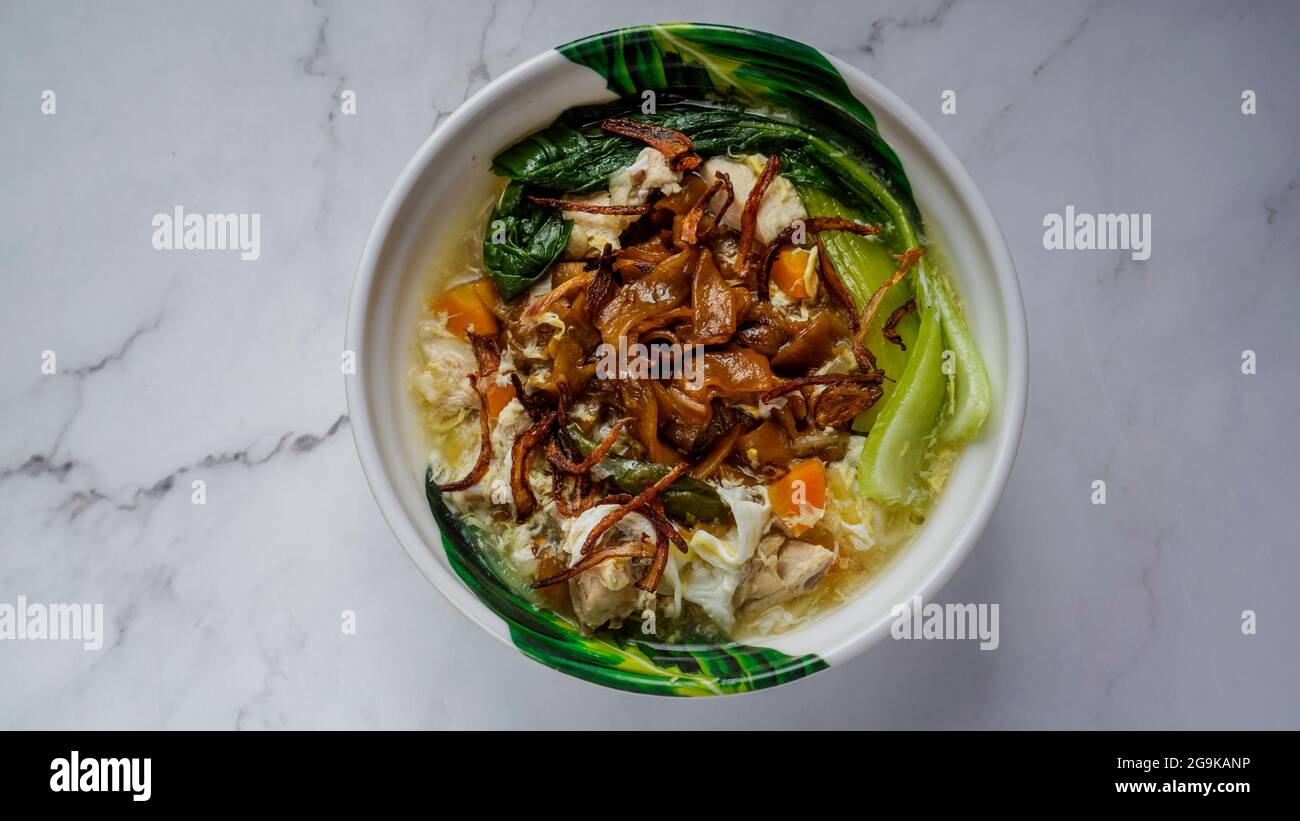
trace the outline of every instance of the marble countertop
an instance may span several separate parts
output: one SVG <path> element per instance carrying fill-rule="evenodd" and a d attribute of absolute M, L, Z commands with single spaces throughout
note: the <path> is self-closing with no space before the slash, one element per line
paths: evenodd
<path fill-rule="evenodd" d="M 381 519 L 356 462 L 339 370 L 344 320 L 356 262 L 383 197 L 416 147 L 469 94 L 530 55 L 583 34 L 648 20 L 643 3 L 497 3 L 95 4 L 7 3 L 0 11 L 0 325 L 0 601 L 103 602 L 108 634 L 97 652 L 69 642 L 0 641 L 0 728 L 371 728 L 554 727 L 1071 728 L 1300 727 L 1300 559 L 1295 526 L 1300 290 L 1299 8 L 1290 4 L 952 2 L 711 3 L 707 18 L 786 33 L 861 67 L 917 108 L 965 162 L 998 216 L 1020 271 L 1031 336 L 1030 406 L 1019 458 L 1002 502 L 973 554 L 942 593 L 945 601 L 1001 603 L 1001 647 L 988 653 L 967 642 L 885 642 L 851 662 L 799 684 L 740 698 L 687 703 L 603 691 L 548 670 L 494 641 L 460 615 L 415 570 Z M 190 210 L 261 213 L 261 258 L 245 263 L 230 253 L 155 251 L 150 218 L 180 203 Z M 1042 218 L 1069 205 L 1085 211 L 1151 213 L 1153 254 L 1144 262 L 1118 251 L 1044 251 Z M 699 5 L 666 0 L 654 9 L 662 19 L 699 18 Z M 356 91 L 357 115 L 338 115 L 343 90 Z M 1095 479 L 1107 481 L 1107 505 L 1090 503 Z M 1257 113 L 1241 113 L 1242 90 L 1256 91 Z M 945 89 L 956 91 L 957 114 L 939 111 Z M 356 613 L 356 636 L 341 633 L 342 611 Z M 1242 611 L 1256 612 L 1257 634 L 1242 634 Z M 1241 373 L 1245 349 L 1256 351 L 1257 374 Z M 193 480 L 205 482 L 206 505 L 192 504 Z M 43 91 L 55 91 L 56 113 L 42 114 Z M 46 350 L 56 354 L 56 374 L 41 372 Z"/>

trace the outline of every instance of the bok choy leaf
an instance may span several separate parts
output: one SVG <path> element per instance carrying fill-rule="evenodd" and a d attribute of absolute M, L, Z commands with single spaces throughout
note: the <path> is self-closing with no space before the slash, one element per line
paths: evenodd
<path fill-rule="evenodd" d="M 504 300 L 510 301 L 530 288 L 565 248 L 573 224 L 563 219 L 559 212 L 534 205 L 524 197 L 524 184 L 512 181 L 503 191 L 489 219 L 483 247 L 484 262 Z"/>

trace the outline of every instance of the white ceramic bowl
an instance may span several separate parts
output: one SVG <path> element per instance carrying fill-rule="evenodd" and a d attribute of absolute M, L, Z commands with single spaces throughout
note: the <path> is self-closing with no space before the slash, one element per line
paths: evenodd
<path fill-rule="evenodd" d="M 442 123 L 407 164 L 383 205 L 360 261 L 347 322 L 346 347 L 356 354 L 357 373 L 345 378 L 352 430 L 363 470 L 384 517 L 413 561 L 443 595 L 490 634 L 514 646 L 510 624 L 492 611 L 453 573 L 424 494 L 425 457 L 407 384 L 417 318 L 440 252 L 464 232 L 491 188 L 489 165 L 494 154 L 521 137 L 544 126 L 569 107 L 612 99 L 602 76 L 550 50 L 519 65 L 483 88 Z M 761 643 L 790 656 L 814 654 L 832 666 L 844 662 L 888 634 L 892 607 L 917 595 L 931 599 L 970 552 L 999 499 L 1014 460 L 1026 405 L 1027 333 L 1020 290 L 1010 253 L 990 209 L 960 162 L 921 117 L 878 82 L 835 58 L 828 58 L 855 96 L 873 112 L 880 132 L 901 158 L 931 236 L 939 235 L 972 330 L 987 366 L 995 400 L 981 438 L 965 450 L 916 540 L 849 603 L 811 623 Z"/>

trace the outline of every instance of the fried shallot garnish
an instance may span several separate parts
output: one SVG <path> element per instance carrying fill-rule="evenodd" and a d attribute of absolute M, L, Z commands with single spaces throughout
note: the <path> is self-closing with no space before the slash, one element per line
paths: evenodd
<path fill-rule="evenodd" d="M 533 582 L 530 586 L 534 590 L 564 582 L 610 559 L 619 558 L 653 558 L 657 550 L 643 542 L 614 545 L 586 556 L 573 566 L 556 575 Z"/>
<path fill-rule="evenodd" d="M 790 243 L 802 225 L 805 234 L 811 235 L 833 230 L 846 231 L 865 236 L 869 236 L 880 233 L 881 225 L 872 226 L 839 217 L 814 217 L 804 220 L 797 220 L 781 231 L 767 248 L 757 275 L 756 293 L 759 299 L 770 300 L 770 271 L 782 248 Z M 824 246 L 819 242 L 818 247 L 819 258 L 824 258 L 826 254 Z M 848 310 L 852 310 L 850 297 Z"/>
<path fill-rule="evenodd" d="M 523 522 L 533 513 L 538 505 L 528 480 L 528 463 L 532 452 L 549 430 L 556 417 L 556 412 L 550 412 L 516 438 L 512 446 L 512 454 L 510 484 L 518 522 Z"/>
<path fill-rule="evenodd" d="M 849 423 L 861 413 L 874 405 L 883 396 L 883 391 L 879 384 L 840 384 L 828 386 L 814 398 L 812 413 L 813 421 L 819 428 L 836 427 Z"/>
<path fill-rule="evenodd" d="M 587 475 L 570 475 L 555 470 L 552 474 L 552 493 L 557 511 L 563 516 L 571 518 L 579 515 L 599 502 L 600 497 L 593 493 L 589 493 L 591 486 L 591 478 Z M 572 485 L 572 501 L 568 498 L 564 489 L 566 480 Z"/>
<path fill-rule="evenodd" d="M 614 257 L 611 244 L 606 243 L 595 265 L 591 280 L 586 286 L 586 313 L 589 322 L 593 322 L 605 305 L 614 294 L 617 286 L 613 276 L 613 270 L 612 265 Z"/>
<path fill-rule="evenodd" d="M 651 208 L 650 204 L 606 205 L 570 200 L 540 197 L 529 195 L 528 200 L 539 206 L 555 208 L 564 211 L 589 213 L 603 215 L 623 216 L 642 215 L 650 212 Z"/>
<path fill-rule="evenodd" d="M 650 521 L 657 531 L 661 531 L 684 555 L 689 549 L 687 542 L 672 523 L 668 519 L 664 513 L 662 499 L 657 498 L 640 512 Z"/>
<path fill-rule="evenodd" d="M 443 492 L 449 492 L 463 490 L 473 486 L 479 482 L 487 472 L 492 456 L 490 429 L 489 411 L 486 400 L 480 395 L 479 415 L 481 434 L 481 439 L 479 455 L 475 464 L 467 476 L 459 481 L 438 485 L 438 491 Z M 471 373 L 468 377 L 474 390 L 478 394 L 478 378 Z"/>
<path fill-rule="evenodd" d="M 879 384 L 884 376 L 878 371 L 873 370 L 865 373 L 847 374 L 828 374 L 803 377 L 791 379 L 764 392 L 761 396 L 761 400 L 765 403 L 769 403 L 779 396 L 807 387 L 819 385 L 848 385 Z"/>
<path fill-rule="evenodd" d="M 650 566 L 640 579 L 635 583 L 635 587 L 640 590 L 651 593 L 655 593 L 667 565 L 670 550 L 665 532 L 661 530 L 659 526 L 655 524 L 655 552 Z"/>
<path fill-rule="evenodd" d="M 593 274 L 589 272 L 584 272 L 561 283 L 540 296 L 528 305 L 521 314 L 521 322 L 526 325 L 534 323 L 559 300 L 567 296 L 571 296 L 585 288 L 593 281 Z"/>
<path fill-rule="evenodd" d="M 902 255 L 890 255 L 900 263 L 896 271 L 891 274 L 871 296 L 862 314 L 856 336 L 860 338 L 864 337 L 887 291 L 898 283 L 912 266 L 918 262 L 922 255 L 924 249 L 919 247 L 908 248 Z"/>
<path fill-rule="evenodd" d="M 908 315 L 917 309 L 915 299 L 910 299 L 891 313 L 882 329 L 882 335 L 888 341 L 898 346 L 902 351 L 908 350 L 896 329 L 897 324 Z"/>
<path fill-rule="evenodd" d="M 687 135 L 669 128 L 629 119 L 614 118 L 602 121 L 601 126 L 606 131 L 643 142 L 664 154 L 671 169 L 677 172 L 689 171 L 701 164 L 701 159 L 693 150 L 693 144 Z"/>
<path fill-rule="evenodd" d="M 715 172 L 715 181 L 696 202 L 684 218 L 681 231 L 683 242 L 688 245 L 693 245 L 707 238 L 722 221 L 727 211 L 734 201 L 734 190 L 729 175 L 723 172 Z M 718 191 L 725 188 L 726 194 L 723 205 L 714 216 L 712 223 L 702 232 L 699 228 L 700 222 Z"/>
<path fill-rule="evenodd" d="M 540 391 L 531 393 L 526 392 L 517 372 L 511 372 L 510 377 L 516 396 L 531 419 L 535 422 L 540 420 L 551 411 L 551 406 L 546 394 Z"/>
<path fill-rule="evenodd" d="M 655 552 L 651 565 L 635 586 L 641 590 L 652 593 L 656 592 L 667 565 L 671 545 L 676 545 L 681 552 L 686 553 L 689 547 L 673 524 L 669 522 L 663 512 L 662 500 L 656 498 L 641 511 L 651 523 L 656 533 Z"/>
<path fill-rule="evenodd" d="M 479 376 L 486 377 L 497 372 L 501 360 L 499 348 L 494 338 L 487 336 L 482 336 L 469 332 L 468 337 L 476 359 Z"/>
<path fill-rule="evenodd" d="M 688 462 L 679 462 L 662 478 L 649 486 L 639 494 L 602 518 L 592 529 L 584 541 L 581 552 L 587 554 L 605 533 L 629 513 L 636 512 L 647 506 L 649 502 L 657 497 L 689 468 Z"/>
<path fill-rule="evenodd" d="M 750 254 L 756 230 L 758 214 L 767 189 L 780 170 L 780 162 L 779 155 L 773 154 L 768 159 L 752 188 L 745 202 L 741 219 L 741 231 L 735 265 L 735 274 L 742 279 L 746 277 L 751 263 Z"/>
<path fill-rule="evenodd" d="M 835 269 L 824 244 L 819 241 L 817 246 L 818 250 L 818 266 L 820 278 L 827 291 L 844 309 L 849 329 L 849 339 L 858 368 L 865 372 L 874 371 L 876 367 L 876 360 L 859 335 L 859 318 L 851 293 Z"/>
<path fill-rule="evenodd" d="M 619 434 L 623 427 L 633 421 L 632 417 L 626 417 L 616 421 L 607 435 L 585 459 L 576 463 L 570 460 L 554 437 L 548 443 L 546 449 L 546 459 L 560 472 L 572 474 L 585 474 L 601 460 L 615 443 Z"/>

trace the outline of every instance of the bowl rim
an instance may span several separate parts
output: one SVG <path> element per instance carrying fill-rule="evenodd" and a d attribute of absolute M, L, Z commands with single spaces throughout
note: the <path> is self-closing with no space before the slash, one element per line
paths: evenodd
<path fill-rule="evenodd" d="M 912 594 L 927 599 L 942 588 L 970 554 L 993 513 L 1009 479 L 1022 436 L 1028 396 L 1028 329 L 1020 284 L 1008 244 L 988 204 L 965 167 L 941 137 L 914 109 L 873 77 L 845 61 L 816 49 L 839 72 L 855 97 L 863 90 L 924 148 L 947 182 L 955 188 L 989 255 L 1000 297 L 998 307 L 1006 343 L 1006 389 L 999 406 L 1004 420 L 994 445 L 993 466 L 947 549 L 926 572 Z M 358 262 L 346 319 L 345 346 L 362 363 L 367 317 L 370 311 L 380 262 L 401 213 L 419 181 L 459 123 L 492 106 L 519 80 L 554 60 L 562 60 L 561 45 L 538 53 L 500 75 L 468 98 L 434 129 L 404 166 L 382 203 Z M 364 477 L 385 521 L 414 565 L 458 611 L 503 643 L 522 653 L 512 640 L 507 623 L 485 606 L 448 568 L 428 554 L 429 548 L 407 517 L 386 477 L 373 422 L 374 414 L 360 374 L 344 375 L 346 400 L 352 436 Z M 815 652 L 830 666 L 843 663 L 883 639 L 891 620 L 885 616 Z M 700 24 L 742 32 L 766 33 L 747 28 Z M 630 26 L 617 31 L 626 32 L 650 26 Z M 578 43 L 603 34 L 593 34 L 571 42 Z"/>

